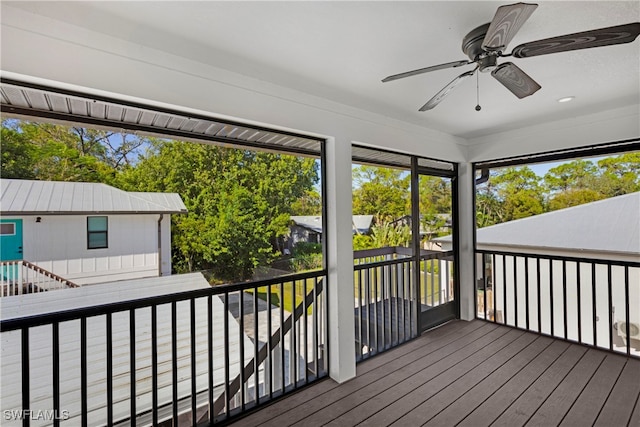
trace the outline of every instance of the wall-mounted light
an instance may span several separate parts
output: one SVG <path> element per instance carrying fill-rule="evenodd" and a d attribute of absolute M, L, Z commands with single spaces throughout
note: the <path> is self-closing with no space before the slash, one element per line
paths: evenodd
<path fill-rule="evenodd" d="M 572 101 L 574 98 L 575 100 L 575 96 L 567 96 L 569 97 L 564 97 L 557 100 L 557 102 L 562 103 L 564 103 Z"/>
<path fill-rule="evenodd" d="M 37 223 L 41 223 L 42 222 L 42 218 L 41 217 L 37 217 L 35 222 Z"/>

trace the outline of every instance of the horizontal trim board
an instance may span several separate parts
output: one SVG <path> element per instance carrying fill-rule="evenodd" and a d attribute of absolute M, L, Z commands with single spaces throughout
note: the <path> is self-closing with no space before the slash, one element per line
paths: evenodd
<path fill-rule="evenodd" d="M 580 157 L 590 157 L 608 154 L 612 154 L 640 150 L 640 138 L 629 139 L 631 140 L 616 141 L 593 145 L 566 149 L 543 152 L 520 156 L 516 156 L 473 163 L 474 169 L 487 169 L 514 166 L 522 166 L 530 164 L 572 159 Z"/>
<path fill-rule="evenodd" d="M 171 136 L 195 141 L 246 147 L 257 150 L 269 150 L 316 156 L 320 156 L 324 139 L 288 131 L 280 130 L 198 114 L 193 114 L 162 108 L 86 94 L 39 85 L 29 84 L 9 79 L 0 79 L 1 111 L 6 114 L 28 117 L 33 117 L 65 123 L 75 123 L 140 132 L 153 136 Z"/>

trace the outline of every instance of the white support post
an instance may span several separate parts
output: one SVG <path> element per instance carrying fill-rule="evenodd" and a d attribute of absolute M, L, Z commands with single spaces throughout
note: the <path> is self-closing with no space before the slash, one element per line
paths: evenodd
<path fill-rule="evenodd" d="M 460 318 L 464 320 L 472 320 L 475 316 L 475 278 L 473 264 L 474 266 L 474 246 L 473 239 L 475 215 L 473 202 L 474 184 L 473 166 L 469 163 L 460 163 L 458 170 L 458 179 L 459 235 L 459 256 L 460 264 L 459 268 L 460 278 L 459 282 L 460 290 Z"/>
<path fill-rule="evenodd" d="M 329 350 L 329 373 L 331 378 L 338 382 L 343 382 L 355 377 L 356 371 L 354 303 L 355 298 L 353 276 L 352 222 L 351 141 L 328 138 L 326 145 L 326 179 L 327 193 L 326 197 L 327 225 L 326 235 L 328 263 L 328 316 Z"/>

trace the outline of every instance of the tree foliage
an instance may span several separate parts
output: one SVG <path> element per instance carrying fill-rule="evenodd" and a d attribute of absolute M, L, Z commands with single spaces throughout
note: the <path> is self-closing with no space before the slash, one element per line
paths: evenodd
<path fill-rule="evenodd" d="M 120 175 L 119 185 L 127 190 L 176 192 L 182 195 L 189 214 L 173 216 L 173 264 L 179 272 L 207 269 L 212 270 L 215 277 L 224 280 L 244 280 L 250 278 L 256 266 L 267 264 L 280 254 L 279 242 L 289 231 L 289 218 L 294 204 L 310 190 L 318 179 L 315 161 L 281 154 L 262 153 L 175 141 L 156 142 L 134 167 L 127 169 Z"/>
<path fill-rule="evenodd" d="M 564 163 L 549 169 L 543 177 L 539 177 L 528 167 L 508 168 L 492 171 L 489 181 L 476 189 L 476 218 L 478 226 L 482 227 L 555 210 L 562 209 L 633 192 L 640 191 L 640 152 L 631 152 L 620 155 L 608 157 L 599 160 L 595 163 L 590 160 L 580 159 Z"/>
<path fill-rule="evenodd" d="M 16 178 L 61 181 L 100 182 L 110 183 L 114 181 L 118 172 L 134 160 L 139 148 L 148 143 L 150 139 L 122 133 L 36 122 L 21 121 L 13 119 L 5 119 L 2 123 L 2 166 L 1 175 L 5 178 Z"/>
<path fill-rule="evenodd" d="M 387 221 L 392 221 L 404 215 L 410 214 L 410 180 L 405 171 L 396 169 L 363 165 L 354 168 L 352 172 L 353 176 L 353 213 L 357 215 L 374 215 L 376 222 Z"/>

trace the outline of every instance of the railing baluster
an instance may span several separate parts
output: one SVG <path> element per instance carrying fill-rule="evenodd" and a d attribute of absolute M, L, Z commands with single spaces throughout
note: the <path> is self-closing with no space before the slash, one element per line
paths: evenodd
<path fill-rule="evenodd" d="M 136 408 L 136 359 L 136 334 L 135 330 L 136 326 L 135 313 L 135 309 L 129 309 L 129 320 L 130 362 L 130 412 L 131 424 L 134 425 L 137 413 Z"/>
<path fill-rule="evenodd" d="M 430 266 L 431 282 L 431 307 L 435 307 L 435 259 L 430 259 L 429 261 Z"/>
<path fill-rule="evenodd" d="M 22 390 L 22 406 L 23 414 L 27 414 L 30 408 L 30 373 L 29 328 L 24 326 L 21 330 L 21 346 Z M 23 426 L 28 427 L 30 424 L 30 416 L 23 416 Z"/>
<path fill-rule="evenodd" d="M 112 313 L 107 313 L 106 318 L 106 358 L 107 370 L 106 374 L 107 390 L 107 425 L 113 425 L 113 330 Z"/>
<path fill-rule="evenodd" d="M 507 293 L 507 280 L 506 259 L 506 255 L 503 255 L 502 258 L 503 269 L 502 273 L 503 281 L 503 324 L 508 325 L 507 317 L 508 313 L 507 306 L 508 302 Z"/>
<path fill-rule="evenodd" d="M 592 280 L 591 285 L 591 293 L 592 313 L 593 343 L 594 347 L 598 347 L 597 338 L 597 320 L 598 320 L 597 316 L 596 293 L 596 264 L 592 262 L 591 267 L 591 276 Z"/>
<path fill-rule="evenodd" d="M 87 414 L 88 416 L 88 407 L 87 376 L 88 375 L 87 368 L 87 317 L 81 317 L 81 356 L 80 360 L 81 378 L 81 422 L 83 427 L 87 427 L 88 423 Z"/>
<path fill-rule="evenodd" d="M 208 409 L 209 423 L 213 424 L 215 416 L 214 411 L 214 374 L 213 351 L 214 344 L 213 341 L 213 295 L 209 294 L 207 297 L 207 330 L 208 352 L 208 395 Z"/>
<path fill-rule="evenodd" d="M 304 311 L 303 316 L 304 338 L 304 383 L 308 384 L 309 381 L 308 376 L 308 369 L 309 365 L 308 356 L 309 358 L 308 345 L 309 340 L 308 331 L 308 316 L 309 306 L 307 298 L 308 292 L 307 280 L 305 279 L 303 282 L 303 305 Z"/>
<path fill-rule="evenodd" d="M 582 317 L 581 294 L 581 266 L 580 262 L 577 262 L 576 267 L 576 272 L 577 294 L 577 318 L 578 326 L 577 330 L 578 334 L 578 342 L 582 342 Z"/>
<path fill-rule="evenodd" d="M 290 383 L 295 389 L 297 384 L 298 357 L 297 350 L 297 329 L 296 327 L 299 323 L 294 315 L 297 304 L 297 281 L 292 281 L 292 306 L 291 321 L 292 323 L 290 333 L 291 346 L 290 353 Z"/>
<path fill-rule="evenodd" d="M 151 308 L 151 349 L 152 361 L 151 365 L 152 371 L 152 419 L 153 425 L 158 425 L 158 397 L 157 393 L 158 387 L 158 357 L 157 350 L 158 352 L 157 333 L 157 305 L 153 305 Z"/>
<path fill-rule="evenodd" d="M 493 319 L 494 323 L 497 323 L 497 281 L 496 262 L 496 258 L 495 254 L 491 254 L 492 260 L 492 275 L 493 297 Z"/>
<path fill-rule="evenodd" d="M 525 277 L 525 317 L 526 315 L 525 324 L 526 330 L 530 330 L 530 312 L 529 305 L 530 307 L 529 296 L 529 257 L 524 257 L 525 273 L 524 271 Z"/>
<path fill-rule="evenodd" d="M 396 345 L 399 341 L 399 329 L 398 322 L 399 318 L 398 301 L 398 274 L 397 265 L 393 265 L 395 266 L 390 266 L 392 279 L 390 286 L 394 295 L 391 296 L 391 298 L 395 298 L 395 305 L 394 300 L 390 300 L 392 307 L 392 327 L 391 344 L 392 346 Z"/>
<path fill-rule="evenodd" d="M 554 291 L 553 282 L 554 284 L 553 275 L 553 261 L 549 258 L 549 278 L 550 300 L 550 335 L 555 336 L 554 313 Z"/>
<path fill-rule="evenodd" d="M 629 267 L 625 265 L 624 269 L 625 297 L 625 322 L 626 328 L 625 332 L 626 338 L 626 352 L 628 356 L 631 354 L 630 342 L 631 338 L 630 333 L 630 306 L 629 283 Z"/>
<path fill-rule="evenodd" d="M 356 330 L 357 340 L 358 344 L 356 350 L 356 356 L 357 360 L 362 360 L 363 356 L 362 347 L 363 343 L 362 336 L 362 307 L 363 303 L 362 286 L 362 270 L 356 270 L 355 273 L 357 289 L 358 305 L 356 309 L 358 314 L 357 319 Z"/>
<path fill-rule="evenodd" d="M 318 345 L 320 344 L 318 336 L 319 331 L 318 318 L 318 279 L 317 277 L 313 279 L 313 354 L 314 366 L 316 378 L 320 378 L 320 372 L 318 369 L 320 368 L 320 364 L 318 360 Z"/>
<path fill-rule="evenodd" d="M 387 347 L 387 335 L 388 327 L 387 325 L 388 321 L 387 298 L 386 287 L 387 283 L 386 276 L 386 268 L 382 266 L 377 268 L 377 275 L 379 289 L 380 303 L 380 313 L 381 317 L 380 326 L 379 330 L 381 335 L 380 340 L 381 347 L 380 351 L 384 351 Z"/>
<path fill-rule="evenodd" d="M 259 318 L 258 295 L 258 287 L 253 287 L 253 305 L 254 335 L 253 333 L 254 339 L 254 400 L 256 405 L 260 403 L 260 392 L 259 387 L 260 383 L 259 379 L 259 366 L 260 364 L 258 360 L 259 354 L 259 324 L 258 320 Z M 270 336 L 266 344 L 268 350 Z M 269 300 L 267 296 L 267 301 Z"/>
<path fill-rule="evenodd" d="M 53 396 L 53 406 L 54 414 L 60 414 L 61 407 L 60 406 L 60 352 L 59 329 L 59 322 L 54 322 L 52 325 L 52 356 L 53 361 L 52 366 L 52 374 L 53 388 L 52 392 Z M 58 427 L 60 424 L 60 417 L 56 416 L 54 418 L 54 427 Z"/>
<path fill-rule="evenodd" d="M 176 301 L 172 301 L 171 306 L 171 320 L 172 342 L 172 415 L 173 425 L 178 425 L 178 367 L 177 342 L 178 338 L 177 333 L 177 305 Z M 228 343 L 225 343 L 225 351 L 228 347 Z"/>
<path fill-rule="evenodd" d="M 364 276 L 364 289 L 366 309 L 366 320 L 364 323 L 366 327 L 366 337 L 367 353 L 367 357 L 371 356 L 372 341 L 371 328 L 371 323 L 372 310 L 371 301 L 370 282 L 370 278 L 369 269 L 365 269 L 363 274 Z"/>
<path fill-rule="evenodd" d="M 238 306 L 239 312 L 238 342 L 239 344 L 239 366 L 240 392 L 240 396 L 241 400 L 240 405 L 243 411 L 245 410 L 245 402 L 246 398 L 245 393 L 245 385 L 246 379 L 244 375 L 245 346 L 244 339 L 244 291 L 239 291 L 238 300 L 239 308 Z"/>
<path fill-rule="evenodd" d="M 517 263 L 518 259 L 515 255 L 513 258 L 513 281 L 514 303 L 514 326 L 517 327 L 519 326 L 518 303 L 518 288 L 517 283 L 518 285 L 517 272 Z"/>
<path fill-rule="evenodd" d="M 285 337 L 283 332 L 284 318 L 284 298 L 285 296 L 283 284 L 282 282 L 279 283 L 280 297 L 280 322 L 279 326 L 280 334 L 280 347 L 281 367 L 281 393 L 283 394 L 285 391 L 285 375 L 286 371 L 285 360 L 285 352 L 284 343 Z"/>
<path fill-rule="evenodd" d="M 613 352 L 613 312 L 612 289 L 612 265 L 608 261 L 607 266 L 607 279 L 608 301 L 608 323 L 609 327 L 608 331 L 609 339 L 609 349 Z"/>
<path fill-rule="evenodd" d="M 562 277 L 563 289 L 562 287 L 563 293 L 563 324 L 564 334 L 563 338 L 568 340 L 568 330 L 567 299 L 567 277 L 566 260 L 562 260 Z"/>
<path fill-rule="evenodd" d="M 190 339 L 191 343 L 191 398 L 192 426 L 196 427 L 197 421 L 197 404 L 196 399 L 197 395 L 196 392 L 197 388 L 196 381 L 197 378 L 196 373 L 196 340 L 197 336 L 196 327 L 196 309 L 195 298 L 190 298 L 190 329 L 191 335 Z M 152 348 L 152 352 L 155 353 L 155 348 Z"/>
<path fill-rule="evenodd" d="M 536 256 L 536 279 L 537 285 L 536 283 L 537 291 L 537 315 L 538 329 L 538 333 L 542 333 L 542 317 L 541 312 L 542 314 L 541 307 L 542 303 L 541 296 L 541 277 L 540 262 L 540 258 Z"/>
<path fill-rule="evenodd" d="M 373 278 L 372 289 L 374 300 L 374 316 L 373 320 L 375 341 L 375 350 L 374 354 L 379 352 L 378 329 L 379 320 L 378 315 L 378 301 L 377 290 L 378 286 L 377 279 L 377 269 L 374 267 L 371 271 L 373 274 Z"/>
<path fill-rule="evenodd" d="M 268 370 L 269 392 L 269 398 L 272 399 L 274 390 L 273 387 L 273 350 L 270 346 L 270 343 L 267 343 L 268 357 Z M 272 305 L 271 301 L 272 297 L 272 286 L 268 284 L 267 288 L 268 300 L 268 312 L 267 321 L 268 337 L 271 337 L 273 333 L 272 328 Z"/>

